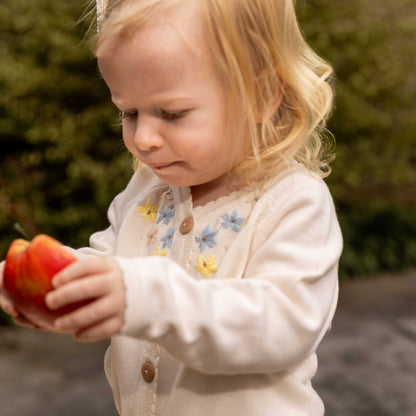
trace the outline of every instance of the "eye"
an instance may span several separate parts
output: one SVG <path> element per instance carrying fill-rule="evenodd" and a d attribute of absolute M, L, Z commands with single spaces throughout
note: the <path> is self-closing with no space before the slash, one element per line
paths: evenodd
<path fill-rule="evenodd" d="M 136 110 L 129 110 L 127 111 L 120 111 L 120 118 L 121 120 L 126 119 L 137 119 L 138 115 L 138 111 Z"/>
<path fill-rule="evenodd" d="M 168 111 L 161 109 L 160 112 L 161 117 L 166 120 L 168 121 L 172 121 L 177 120 L 181 118 L 186 114 L 186 110 L 176 111 Z"/>

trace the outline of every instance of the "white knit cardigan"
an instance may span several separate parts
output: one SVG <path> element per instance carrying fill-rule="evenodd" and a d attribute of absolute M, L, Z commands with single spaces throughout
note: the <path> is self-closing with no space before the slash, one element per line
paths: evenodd
<path fill-rule="evenodd" d="M 203 207 L 193 208 L 190 189 L 167 186 L 145 167 L 137 171 L 124 191 L 116 197 L 109 209 L 110 228 L 91 236 L 91 248 L 81 250 L 91 254 L 116 257 L 124 273 L 127 301 L 124 324 L 121 334 L 113 337 L 105 358 L 105 370 L 114 394 L 117 409 L 122 416 L 318 416 L 324 413 L 323 403 L 310 383 L 317 369 L 316 349 L 330 326 L 336 306 L 338 290 L 337 268 L 342 246 L 342 239 L 332 199 L 325 183 L 296 163 L 282 172 L 265 192 L 243 191 L 233 193 Z M 146 381 L 142 373 L 144 363 L 150 366 L 155 375 Z M 181 225 L 186 218 L 186 232 L 181 233 Z"/>

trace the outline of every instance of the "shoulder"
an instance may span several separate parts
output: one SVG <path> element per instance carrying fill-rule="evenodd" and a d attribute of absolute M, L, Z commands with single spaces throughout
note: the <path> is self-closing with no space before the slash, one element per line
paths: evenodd
<path fill-rule="evenodd" d="M 333 200 L 326 183 L 319 177 L 309 172 L 300 165 L 290 167 L 276 177 L 275 181 L 265 190 L 257 202 L 249 221 L 253 237 L 252 247 L 254 251 L 268 242 L 274 247 L 283 245 L 290 251 L 294 246 L 302 254 L 300 247 L 314 247 L 317 253 L 319 249 L 326 250 L 326 246 L 331 246 L 335 253 L 339 253 L 342 248 L 342 237 Z"/>
<path fill-rule="evenodd" d="M 326 184 L 320 177 L 309 171 L 302 164 L 293 164 L 282 171 L 266 186 L 264 192 L 259 200 L 260 206 L 273 204 L 276 208 L 277 203 L 281 208 L 295 204 L 307 203 L 328 204 L 332 205 L 332 198 L 329 190 Z"/>
<path fill-rule="evenodd" d="M 322 179 L 310 172 L 301 165 L 293 165 L 281 172 L 265 190 L 257 202 L 250 219 L 256 231 L 258 241 L 263 241 L 274 232 L 278 230 L 291 229 L 298 234 L 304 234 L 313 230 L 317 235 L 330 229 L 338 232 L 339 227 L 334 203 L 328 187 Z"/>

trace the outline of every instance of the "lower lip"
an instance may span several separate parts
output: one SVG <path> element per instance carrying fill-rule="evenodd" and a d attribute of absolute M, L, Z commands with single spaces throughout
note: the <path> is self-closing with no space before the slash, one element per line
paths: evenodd
<path fill-rule="evenodd" d="M 173 163 L 168 163 L 170 164 L 156 165 L 155 165 L 151 167 L 155 170 L 162 170 L 167 168 L 173 165 Z"/>

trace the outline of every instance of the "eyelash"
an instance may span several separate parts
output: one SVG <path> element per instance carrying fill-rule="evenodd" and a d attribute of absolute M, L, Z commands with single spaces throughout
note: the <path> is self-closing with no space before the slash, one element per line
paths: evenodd
<path fill-rule="evenodd" d="M 165 120 L 172 121 L 177 120 L 181 118 L 185 115 L 186 111 L 177 111 L 169 112 L 164 110 L 160 110 L 160 114 Z"/>
<path fill-rule="evenodd" d="M 120 120 L 127 119 L 136 119 L 138 116 L 138 112 L 135 110 L 132 110 L 128 111 L 120 111 L 120 112 L 119 116 Z"/>
<path fill-rule="evenodd" d="M 185 115 L 187 111 L 185 110 L 181 111 L 177 111 L 171 112 L 160 109 L 159 112 L 160 116 L 164 119 L 168 121 L 173 121 L 177 120 L 181 118 Z M 126 119 L 130 119 L 134 120 L 138 118 L 139 114 L 138 111 L 134 110 L 131 110 L 127 111 L 120 111 L 120 115 L 119 116 L 121 120 Z"/>

